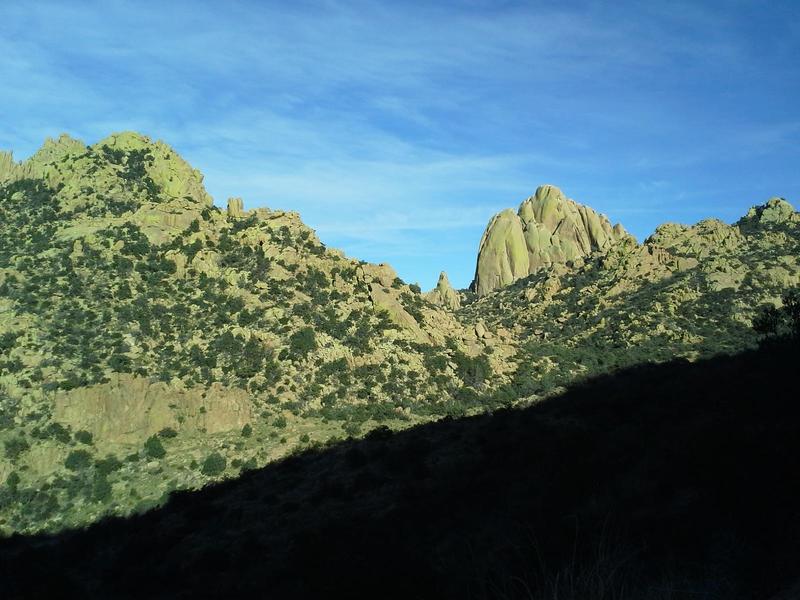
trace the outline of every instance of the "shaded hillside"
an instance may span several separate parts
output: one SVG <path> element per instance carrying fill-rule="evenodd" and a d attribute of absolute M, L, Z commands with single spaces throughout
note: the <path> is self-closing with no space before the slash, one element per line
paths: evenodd
<path fill-rule="evenodd" d="M 324 450 L 310 451 L 199 492 L 176 494 L 165 507 L 134 518 L 105 521 L 81 532 L 34 538 L 17 537 L 0 542 L 0 574 L 7 597 L 146 597 L 405 598 L 726 599 L 769 599 L 794 584 L 800 572 L 800 459 L 796 372 L 798 347 L 775 341 L 761 350 L 694 363 L 680 361 L 638 367 L 588 381 L 565 394 L 528 408 L 430 424 L 397 433 L 375 431 L 362 441 L 347 441 Z"/>

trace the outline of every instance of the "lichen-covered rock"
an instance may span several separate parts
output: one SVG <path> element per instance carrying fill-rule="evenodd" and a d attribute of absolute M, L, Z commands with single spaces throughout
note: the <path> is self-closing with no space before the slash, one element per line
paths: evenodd
<path fill-rule="evenodd" d="M 240 428 L 252 420 L 252 407 L 248 395 L 244 390 L 224 387 L 216 382 L 208 388 L 175 388 L 164 382 L 152 382 L 147 378 L 126 374 L 113 373 L 109 382 L 56 393 L 53 414 L 55 420 L 77 430 L 88 430 L 99 444 L 137 444 L 167 427 L 180 431 L 215 433 Z"/>
<path fill-rule="evenodd" d="M 36 151 L 25 163 L 31 167 L 31 175 L 40 176 L 47 172 L 46 165 L 57 162 L 70 155 L 79 154 L 86 151 L 86 145 L 81 141 L 71 137 L 67 134 L 61 134 L 57 139 L 51 138 L 47 138 L 41 148 Z"/>
<path fill-rule="evenodd" d="M 475 277 L 471 289 L 481 296 L 497 288 L 505 286 L 529 273 L 530 261 L 526 240 L 521 221 L 512 209 L 506 209 L 493 217 L 482 237 L 479 248 Z"/>
<path fill-rule="evenodd" d="M 397 278 L 397 274 L 391 265 L 384 263 L 375 264 L 365 263 L 359 267 L 359 272 L 361 277 L 364 282 L 369 283 L 376 281 L 384 288 L 390 288 L 394 283 Z"/>
<path fill-rule="evenodd" d="M 692 226 L 688 226 L 671 223 L 660 225 L 652 235 L 645 241 L 645 245 L 669 250 L 673 254 L 704 258 L 715 252 L 735 250 L 743 241 L 742 235 L 737 227 L 728 225 L 717 219 L 706 219 Z"/>
<path fill-rule="evenodd" d="M 587 207 L 566 198 L 559 188 L 551 185 L 545 185 L 538 188 L 535 195 L 523 201 L 516 214 L 508 208 L 491 219 L 480 243 L 475 277 L 471 289 L 481 296 L 531 274 L 542 267 L 576 260 L 598 250 L 603 250 L 628 235 L 620 225 L 612 226 L 606 217 Z"/>
<path fill-rule="evenodd" d="M 153 244 L 162 244 L 170 240 L 176 235 L 185 230 L 193 221 L 201 219 L 202 212 L 197 203 L 184 199 L 176 199 L 167 204 L 155 203 L 147 203 L 140 207 L 131 217 L 131 221 L 140 226 L 141 230 Z"/>
<path fill-rule="evenodd" d="M 235 218 L 240 218 L 244 216 L 243 200 L 239 197 L 230 197 L 227 202 L 227 213 L 228 217 Z"/>
<path fill-rule="evenodd" d="M 433 304 L 447 308 L 451 310 L 457 310 L 462 305 L 458 293 L 453 289 L 446 274 L 443 270 L 440 274 L 436 287 L 425 295 L 426 299 Z"/>
<path fill-rule="evenodd" d="M 0 184 L 13 178 L 13 176 L 16 170 L 16 164 L 13 158 L 12 152 L 0 151 Z"/>

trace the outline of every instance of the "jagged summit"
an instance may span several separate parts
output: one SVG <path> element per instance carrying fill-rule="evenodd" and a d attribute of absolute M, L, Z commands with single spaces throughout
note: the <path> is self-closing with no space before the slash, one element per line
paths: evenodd
<path fill-rule="evenodd" d="M 203 186 L 203 176 L 198 170 L 191 167 L 171 146 L 160 140 L 154 142 L 149 137 L 133 132 L 119 132 L 111 135 L 94 145 L 93 149 L 108 153 L 107 147 L 113 157 L 120 157 L 121 163 L 129 163 L 131 158 L 141 156 L 143 160 L 142 168 L 164 195 L 170 198 L 191 200 L 205 206 L 212 206 L 213 200 Z"/>
<path fill-rule="evenodd" d="M 621 225 L 612 226 L 607 218 L 588 207 L 567 199 L 558 187 L 551 185 L 541 185 L 535 194 L 523 201 L 516 213 L 511 209 L 503 210 L 492 218 L 480 242 L 475 278 L 470 288 L 480 296 L 531 274 L 543 266 L 567 262 L 605 248 L 628 235 Z"/>
<path fill-rule="evenodd" d="M 745 216 L 737 222 L 739 228 L 745 231 L 764 225 L 787 223 L 787 222 L 800 220 L 800 215 L 795 210 L 792 204 L 782 197 L 772 197 L 765 204 L 757 206 L 751 207 Z"/>
<path fill-rule="evenodd" d="M 441 271 L 436 287 L 426 294 L 426 299 L 434 304 L 453 310 L 457 310 L 461 305 L 460 297 L 450 283 L 446 272 Z"/>
<path fill-rule="evenodd" d="M 19 163 L 14 162 L 11 153 L 0 153 L 0 181 L 27 179 L 45 179 L 51 186 L 60 188 L 61 197 L 80 197 L 83 203 L 96 204 L 93 199 L 125 197 L 127 201 L 141 205 L 149 202 L 163 204 L 176 200 L 187 201 L 206 207 L 214 203 L 204 187 L 202 174 L 186 162 L 169 145 L 135 132 L 126 131 L 112 134 L 90 146 L 66 134 L 46 139 L 43 145 L 28 159 Z"/>
<path fill-rule="evenodd" d="M 60 160 L 71 154 L 80 154 L 86 151 L 87 147 L 85 143 L 75 138 L 66 133 L 62 133 L 58 138 L 52 138 L 48 137 L 40 148 L 28 159 L 23 162 L 31 164 L 44 164 Z"/>

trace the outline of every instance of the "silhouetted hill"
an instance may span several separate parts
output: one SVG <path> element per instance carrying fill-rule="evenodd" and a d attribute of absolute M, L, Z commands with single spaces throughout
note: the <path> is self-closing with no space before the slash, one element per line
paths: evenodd
<path fill-rule="evenodd" d="M 179 492 L 162 508 L 128 519 L 117 518 L 53 537 L 14 537 L 0 543 L 0 576 L 5 597 L 119 597 L 421 598 L 698 599 L 772 598 L 795 583 L 800 573 L 800 405 L 796 387 L 797 347 L 776 343 L 756 351 L 694 363 L 680 362 L 642 366 L 595 379 L 534 407 L 429 424 L 397 433 L 377 429 L 364 439 L 304 453 L 198 492 Z"/>

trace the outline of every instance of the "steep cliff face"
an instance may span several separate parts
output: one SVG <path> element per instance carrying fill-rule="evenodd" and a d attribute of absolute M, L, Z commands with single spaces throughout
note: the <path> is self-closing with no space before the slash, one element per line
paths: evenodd
<path fill-rule="evenodd" d="M 537 189 L 535 195 L 523 201 L 516 213 L 511 209 L 506 209 L 492 218 L 480 242 L 475 278 L 470 288 L 480 296 L 510 284 L 535 272 L 540 268 L 554 264 L 562 264 L 588 255 L 595 251 L 606 249 L 616 242 L 629 236 L 620 225 L 612 226 L 606 217 L 585 206 L 566 198 L 560 189 L 551 185 L 543 185 Z"/>

